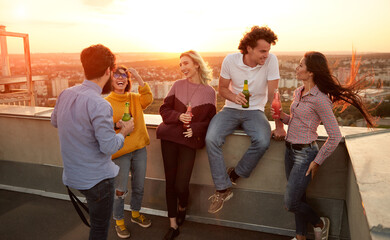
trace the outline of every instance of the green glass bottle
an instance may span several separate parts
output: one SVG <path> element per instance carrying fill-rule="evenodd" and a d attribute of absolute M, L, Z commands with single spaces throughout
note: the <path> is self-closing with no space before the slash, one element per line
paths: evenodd
<path fill-rule="evenodd" d="M 126 102 L 125 104 L 124 113 L 122 117 L 122 121 L 130 121 L 132 117 L 129 111 L 129 102 Z M 129 133 L 128 136 L 130 135 Z"/>
<path fill-rule="evenodd" d="M 242 93 L 244 94 L 247 101 L 245 105 L 244 103 L 242 106 L 242 108 L 249 108 L 249 100 L 250 94 L 248 88 L 248 80 L 244 80 L 244 85 Z"/>

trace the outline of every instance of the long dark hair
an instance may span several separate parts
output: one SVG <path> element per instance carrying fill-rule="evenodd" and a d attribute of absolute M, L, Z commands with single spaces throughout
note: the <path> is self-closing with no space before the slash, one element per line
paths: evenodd
<path fill-rule="evenodd" d="M 352 79 L 349 80 L 346 85 L 341 85 L 337 78 L 332 75 L 326 57 L 322 53 L 318 52 L 308 52 L 304 55 L 306 67 L 308 71 L 313 73 L 313 80 L 315 84 L 316 84 L 320 91 L 328 95 L 333 103 L 335 103 L 335 106 L 345 106 L 352 105 L 358 109 L 365 119 L 369 127 L 375 127 L 375 122 L 374 117 L 370 114 L 362 99 L 358 94 L 359 92 L 367 86 L 363 81 L 352 81 Z M 351 76 L 351 78 L 355 78 L 356 76 Z"/>

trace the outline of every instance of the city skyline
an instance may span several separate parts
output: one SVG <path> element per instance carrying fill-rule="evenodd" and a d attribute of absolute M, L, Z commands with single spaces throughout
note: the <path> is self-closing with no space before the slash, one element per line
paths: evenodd
<path fill-rule="evenodd" d="M 368 4 L 364 0 L 328 1 L 311 1 L 305 0 L 283 1 L 258 1 L 246 0 L 238 2 L 207 1 L 201 0 L 194 4 L 186 3 L 176 0 L 164 1 L 104 0 L 100 1 L 86 0 L 74 0 L 60 1 L 38 0 L 34 1 L 20 0 L 9 1 L 0 0 L 0 25 L 5 25 L 8 32 L 29 33 L 31 53 L 75 53 L 92 44 L 101 43 L 111 48 L 112 52 L 180 52 L 192 49 L 202 52 L 223 52 L 236 51 L 241 36 L 254 25 L 268 25 L 279 36 L 279 42 L 271 50 L 275 52 L 302 52 L 313 50 L 328 52 L 350 52 L 353 47 L 359 52 L 390 52 L 390 18 L 387 12 L 390 7 L 390 0 L 373 0 Z M 7 37 L 9 54 L 22 53 L 23 47 L 21 39 Z"/>

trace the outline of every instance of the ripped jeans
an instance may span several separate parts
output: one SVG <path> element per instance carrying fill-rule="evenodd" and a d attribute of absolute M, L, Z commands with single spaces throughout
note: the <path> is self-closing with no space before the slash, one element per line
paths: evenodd
<path fill-rule="evenodd" d="M 113 219 L 118 220 L 124 219 L 124 200 L 128 193 L 127 186 L 130 171 L 131 173 L 131 195 L 130 206 L 132 211 L 140 211 L 144 192 L 144 183 L 146 174 L 147 158 L 147 154 L 145 146 L 144 148 L 140 149 L 134 151 L 121 156 L 113 160 L 114 163 L 120 167 L 119 173 L 115 179 L 115 189 L 113 209 Z M 117 196 L 117 191 L 124 193 L 122 196 Z"/>

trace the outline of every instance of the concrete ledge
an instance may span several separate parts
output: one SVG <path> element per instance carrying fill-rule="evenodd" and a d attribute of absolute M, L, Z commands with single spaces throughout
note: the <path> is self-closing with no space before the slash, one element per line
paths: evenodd
<path fill-rule="evenodd" d="M 346 137 L 346 143 L 351 162 L 349 177 L 350 185 L 351 199 L 347 199 L 348 209 L 353 209 L 356 211 L 349 211 L 350 215 L 349 217 L 350 221 L 359 222 L 355 226 L 367 225 L 367 228 L 351 228 L 351 235 L 352 239 L 357 239 L 361 236 L 370 236 L 374 240 L 390 239 L 390 130 L 383 130 L 381 131 L 360 133 Z"/>
<path fill-rule="evenodd" d="M 330 216 L 332 220 L 331 232 L 333 237 L 349 238 L 349 228 L 353 239 L 390 239 L 389 227 L 390 209 L 390 180 L 389 175 L 390 161 L 390 130 L 381 130 L 369 131 L 365 128 L 340 127 L 345 139 L 321 167 L 318 175 L 308 188 L 308 196 L 321 214 Z M 256 229 L 273 233 L 277 230 L 287 235 L 292 235 L 292 215 L 287 213 L 280 206 L 286 183 L 283 160 L 284 150 L 284 143 L 272 141 L 269 149 L 261 160 L 249 179 L 240 179 L 238 187 L 234 189 L 235 197 L 225 204 L 229 211 L 224 211 L 218 215 L 208 215 L 207 210 L 207 199 L 214 191 L 205 148 L 198 151 L 191 182 L 191 219 L 219 224 L 234 225 L 241 228 Z M 50 125 L 51 108 L 0 106 L 0 184 L 58 194 L 65 194 L 61 179 L 62 165 L 57 130 Z M 148 154 L 147 177 L 145 192 L 145 207 L 161 214 L 165 211 L 165 192 L 163 167 L 159 140 L 155 138 L 155 128 L 161 121 L 161 117 L 156 115 L 145 115 L 146 121 L 151 139 L 151 143 L 147 148 Z M 227 166 L 235 165 L 249 145 L 249 138 L 239 130 L 227 138 L 224 147 L 225 162 Z M 260 209 L 252 215 L 251 208 L 242 210 L 250 213 L 247 219 L 240 219 L 240 215 L 234 209 L 242 209 L 243 199 L 256 209 Z M 318 130 L 320 147 L 327 135 L 325 130 L 321 125 Z M 272 219 L 273 215 L 288 222 L 275 226 Z M 270 204 L 270 211 L 263 209 Z M 265 223 L 263 216 L 269 220 Z"/>

